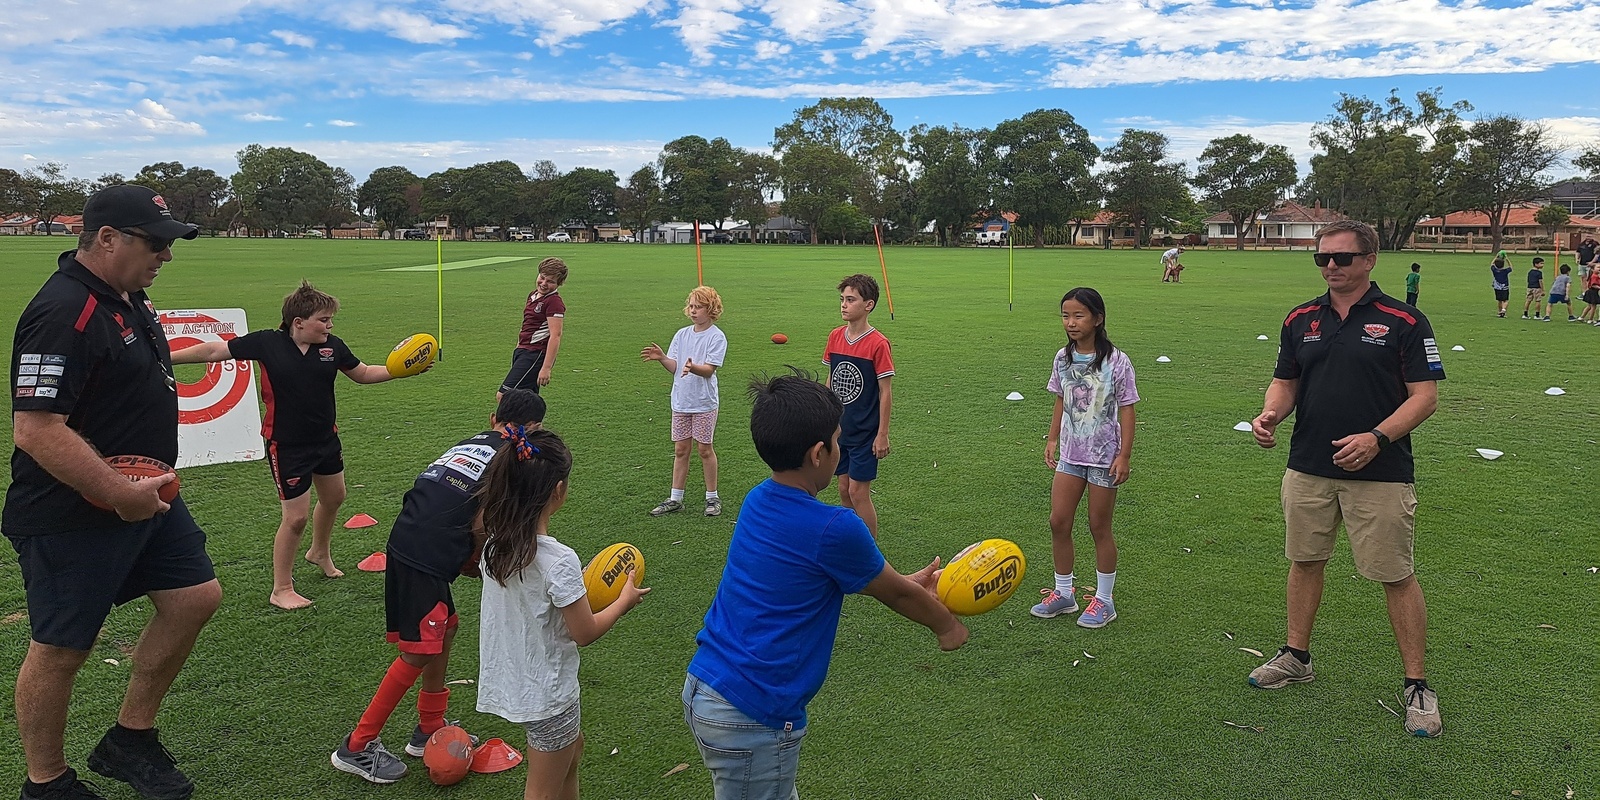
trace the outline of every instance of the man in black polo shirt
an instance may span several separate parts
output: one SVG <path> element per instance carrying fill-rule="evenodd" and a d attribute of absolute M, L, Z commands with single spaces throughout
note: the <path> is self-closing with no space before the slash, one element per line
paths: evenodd
<path fill-rule="evenodd" d="M 14 437 L 12 472 L 0 527 L 17 552 L 27 598 L 32 640 L 17 677 L 15 703 L 27 770 L 22 800 L 102 797 L 79 780 L 64 758 L 65 729 L 73 679 L 88 655 L 112 606 L 147 595 L 155 610 L 132 656 L 132 676 L 116 723 L 89 755 L 88 765 L 97 773 L 130 783 L 144 798 L 182 800 L 195 790 L 158 739 L 154 724 L 161 702 L 221 598 L 203 535 L 180 496 L 162 503 L 157 491 L 170 477 L 132 482 L 105 464 L 103 457 L 136 454 L 171 464 L 177 460 L 178 405 L 167 340 L 145 290 L 171 256 L 171 242 L 196 237 L 195 227 L 172 220 L 163 198 L 145 187 L 122 185 L 104 189 L 87 200 L 77 251 L 60 255 L 57 269 L 29 304 L 17 323 L 11 367 Z M 94 497 L 116 510 L 97 510 L 84 497 Z"/>
<path fill-rule="evenodd" d="M 1424 679 L 1426 613 L 1423 595 L 1413 571 L 1414 468 L 1409 434 L 1437 409 L 1437 384 L 1445 376 L 1431 327 L 1421 312 L 1386 295 L 1370 279 L 1378 247 L 1377 234 L 1365 223 L 1341 220 L 1320 230 L 1315 260 L 1330 291 L 1293 309 L 1283 324 L 1277 365 L 1260 415 L 1253 422 L 1253 434 L 1262 448 L 1274 447 L 1276 426 L 1297 411 L 1282 493 L 1286 522 L 1286 555 L 1291 561 L 1287 590 L 1287 645 L 1248 676 L 1252 685 L 1269 690 L 1313 679 L 1309 640 L 1323 589 L 1325 564 L 1333 552 L 1337 527 L 1343 521 L 1359 574 L 1382 583 L 1405 674 L 1405 731 L 1419 736 L 1434 737 L 1442 730 L 1436 696 Z"/>

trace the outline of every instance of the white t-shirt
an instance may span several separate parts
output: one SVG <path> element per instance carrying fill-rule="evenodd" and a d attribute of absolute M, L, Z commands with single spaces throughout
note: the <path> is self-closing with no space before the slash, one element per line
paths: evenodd
<path fill-rule="evenodd" d="M 1179 248 L 1173 248 L 1164 252 L 1161 258 L 1163 264 L 1175 263 L 1181 254 Z"/>
<path fill-rule="evenodd" d="M 534 562 L 502 587 L 484 571 L 480 617 L 480 669 L 477 710 L 519 723 L 549 719 L 570 707 L 579 697 L 579 650 L 567 627 L 561 609 L 586 597 L 581 564 L 575 551 L 550 537 L 539 535 Z"/>
<path fill-rule="evenodd" d="M 716 410 L 720 404 L 717 377 L 715 372 L 708 378 L 693 374 L 682 375 L 685 359 L 692 359 L 695 364 L 709 364 L 720 367 L 725 360 L 727 341 L 722 331 L 714 324 L 697 333 L 692 324 L 677 331 L 670 344 L 666 355 L 678 365 L 671 392 L 671 410 L 678 413 L 702 413 Z"/>

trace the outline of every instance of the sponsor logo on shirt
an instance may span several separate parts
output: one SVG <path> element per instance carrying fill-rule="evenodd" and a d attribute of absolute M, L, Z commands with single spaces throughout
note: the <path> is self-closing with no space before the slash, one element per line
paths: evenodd
<path fill-rule="evenodd" d="M 38 378 L 34 375 L 22 375 L 17 378 L 17 386 L 32 386 L 36 385 Z"/>
<path fill-rule="evenodd" d="M 1320 341 L 1320 319 L 1314 319 L 1310 321 L 1309 329 L 1302 339 L 1303 342 L 1311 342 Z"/>
<path fill-rule="evenodd" d="M 24 375 L 37 375 L 40 368 L 38 364 L 24 364 L 19 366 L 19 374 Z"/>
<path fill-rule="evenodd" d="M 64 367 L 57 365 L 45 365 L 40 367 L 38 375 L 62 375 L 64 371 Z"/>
<path fill-rule="evenodd" d="M 41 359 L 41 354 L 22 354 L 19 359 L 21 364 L 39 364 Z"/>
<path fill-rule="evenodd" d="M 54 387 L 38 387 L 35 393 L 35 397 L 45 397 L 52 398 L 57 397 L 58 388 Z"/>
<path fill-rule="evenodd" d="M 1365 343 L 1373 344 L 1381 346 L 1386 346 L 1387 342 L 1384 338 L 1390 330 L 1389 326 L 1381 324 L 1367 324 L 1362 327 L 1366 335 L 1362 336 L 1361 340 Z"/>
<path fill-rule="evenodd" d="M 1430 371 L 1442 371 L 1442 363 L 1437 345 L 1434 338 L 1424 338 L 1423 343 L 1427 361 Z"/>
<path fill-rule="evenodd" d="M 15 396 L 19 398 L 35 396 L 35 388 L 31 386 L 27 387 L 21 387 L 16 389 Z"/>
<path fill-rule="evenodd" d="M 852 361 L 842 360 L 833 365 L 829 383 L 843 405 L 849 405 L 860 398 L 864 390 L 865 382 L 860 370 Z"/>
<path fill-rule="evenodd" d="M 66 356 L 62 355 L 44 354 L 41 359 L 41 363 L 47 365 L 55 364 L 59 365 L 63 365 L 67 363 Z"/>
<path fill-rule="evenodd" d="M 446 472 L 454 473 L 470 483 L 475 483 L 481 479 L 496 451 L 493 447 L 483 444 L 466 444 L 453 447 L 431 465 L 439 469 L 429 469 L 424 475 L 433 479 L 447 481 L 458 488 L 467 489 L 459 480 L 451 480 Z"/>
<path fill-rule="evenodd" d="M 137 338 L 135 332 L 130 328 L 125 328 L 120 332 L 125 345 L 131 345 Z"/>

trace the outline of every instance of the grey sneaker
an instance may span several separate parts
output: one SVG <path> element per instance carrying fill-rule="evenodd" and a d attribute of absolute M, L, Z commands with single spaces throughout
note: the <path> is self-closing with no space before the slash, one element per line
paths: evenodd
<path fill-rule="evenodd" d="M 404 749 L 408 755 L 419 758 L 425 755 L 426 746 L 430 738 L 430 734 L 423 732 L 419 723 L 414 729 L 409 740 Z M 468 733 L 472 747 L 476 748 L 479 742 L 479 736 Z M 462 723 L 458 720 L 445 720 L 445 726 L 453 726 L 460 727 Z"/>
<path fill-rule="evenodd" d="M 1274 657 L 1251 672 L 1248 679 L 1250 685 L 1263 689 L 1274 689 L 1281 688 L 1291 683 L 1310 682 L 1314 677 L 1311 663 L 1302 663 L 1284 646 Z"/>
<path fill-rule="evenodd" d="M 1038 618 L 1049 619 L 1063 614 L 1076 613 L 1079 609 L 1078 602 L 1072 594 L 1062 595 L 1056 590 L 1051 588 L 1040 590 L 1044 600 L 1030 608 L 1030 614 Z"/>
<path fill-rule="evenodd" d="M 654 517 L 658 517 L 663 515 L 681 510 L 684 506 L 682 502 L 677 500 L 668 499 L 662 502 L 650 510 L 649 514 Z"/>
<path fill-rule="evenodd" d="M 1431 738 L 1439 736 L 1443 730 L 1436 692 L 1425 684 L 1412 687 L 1406 691 L 1405 698 L 1406 713 L 1404 721 L 1405 731 L 1418 737 Z"/>
<path fill-rule="evenodd" d="M 717 517 L 721 515 L 722 509 L 722 505 L 719 498 L 711 498 L 706 500 L 704 515 L 708 517 Z"/>
<path fill-rule="evenodd" d="M 397 757 L 391 753 L 376 739 L 368 743 L 362 751 L 353 751 L 348 748 L 348 738 L 331 755 L 332 766 L 338 770 L 358 775 L 368 781 L 379 784 L 390 784 L 404 778 L 408 772 L 407 766 Z"/>

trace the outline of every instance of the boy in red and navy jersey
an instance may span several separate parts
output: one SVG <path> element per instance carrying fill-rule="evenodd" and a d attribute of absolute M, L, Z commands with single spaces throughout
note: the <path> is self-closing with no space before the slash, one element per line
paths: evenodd
<path fill-rule="evenodd" d="M 873 536 L 877 535 L 877 514 L 870 494 L 871 482 L 877 477 L 878 461 L 888 455 L 891 405 L 891 380 L 894 370 L 889 341 L 868 323 L 868 316 L 875 307 L 879 294 L 878 284 L 870 275 L 858 274 L 845 278 L 839 285 L 842 317 L 846 324 L 832 331 L 825 350 L 824 363 L 828 365 L 827 383 L 843 404 L 839 442 L 841 453 L 836 471 L 842 505 L 853 510 L 864 520 Z"/>
<path fill-rule="evenodd" d="M 262 399 L 265 406 L 262 434 L 268 445 L 269 463 L 282 506 L 282 517 L 274 542 L 272 605 L 286 609 L 303 608 L 313 602 L 298 593 L 293 586 L 293 563 L 308 517 L 312 517 L 312 542 L 304 558 L 319 567 L 328 579 L 344 575 L 334 566 L 330 549 L 333 524 L 346 495 L 341 443 L 337 431 L 333 380 L 339 372 L 360 384 L 380 383 L 393 378 L 384 365 L 364 365 L 338 337 L 332 335 L 332 318 L 339 308 L 337 299 L 304 282 L 284 299 L 281 325 L 279 329 L 258 331 L 230 340 L 200 344 L 172 353 L 173 363 L 201 363 L 234 360 L 259 362 Z M 312 515 L 310 490 L 315 487 L 319 501 Z"/>
<path fill-rule="evenodd" d="M 513 362 L 497 394 L 497 398 L 506 391 L 519 388 L 538 392 L 549 383 L 562 340 L 566 307 L 558 291 L 567 278 L 568 268 L 561 259 L 552 257 L 542 260 L 538 266 L 535 291 L 528 297 L 524 310 L 523 323 L 513 355 Z"/>

